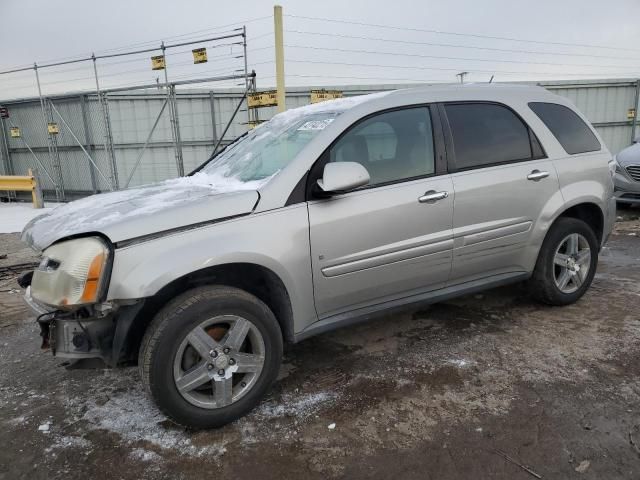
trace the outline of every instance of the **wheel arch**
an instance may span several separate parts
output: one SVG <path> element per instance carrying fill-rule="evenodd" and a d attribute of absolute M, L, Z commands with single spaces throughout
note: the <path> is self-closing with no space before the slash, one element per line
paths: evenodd
<path fill-rule="evenodd" d="M 582 201 L 569 206 L 565 206 L 565 209 L 558 213 L 549 227 L 551 228 L 559 218 L 567 217 L 571 218 L 575 218 L 583 221 L 592 228 L 600 245 L 602 244 L 604 229 L 604 219 L 605 217 L 601 207 L 595 201 Z"/>
<path fill-rule="evenodd" d="M 126 335 L 127 339 L 124 350 L 126 358 L 136 358 L 140 343 L 148 326 L 158 311 L 172 299 L 186 291 L 204 285 L 222 285 L 239 288 L 255 296 L 262 301 L 271 309 L 279 324 L 284 341 L 290 342 L 294 341 L 294 331 L 293 310 L 289 293 L 282 279 L 270 269 L 260 264 L 239 262 L 215 265 L 191 272 L 172 280 L 153 295 L 145 299 L 144 305 L 134 319 Z"/>

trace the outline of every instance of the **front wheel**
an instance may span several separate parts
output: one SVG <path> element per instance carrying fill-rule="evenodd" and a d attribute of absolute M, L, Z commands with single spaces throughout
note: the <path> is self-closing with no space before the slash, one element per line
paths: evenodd
<path fill-rule="evenodd" d="M 142 380 L 160 409 L 174 422 L 195 429 L 219 427 L 236 419 L 250 411 L 260 400 L 277 376 L 282 358 L 282 337 L 278 323 L 270 309 L 256 297 L 242 290 L 223 286 L 207 286 L 188 291 L 174 299 L 157 314 L 144 336 L 140 351 L 139 367 Z"/>
<path fill-rule="evenodd" d="M 533 275 L 530 281 L 531 292 L 535 299 L 550 305 L 565 305 L 573 303 L 579 299 L 589 287 L 594 277 L 597 265 L 599 248 L 596 236 L 588 224 L 579 219 L 564 217 L 557 220 L 550 229 L 542 245 Z"/>

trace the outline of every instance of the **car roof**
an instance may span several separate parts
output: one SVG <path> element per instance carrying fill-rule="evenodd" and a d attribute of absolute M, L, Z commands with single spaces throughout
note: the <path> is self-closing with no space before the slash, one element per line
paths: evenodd
<path fill-rule="evenodd" d="M 550 101 L 556 103 L 565 103 L 562 98 L 539 86 L 518 84 L 482 83 L 469 83 L 467 84 L 439 84 L 408 88 L 363 95 L 351 96 L 294 109 L 301 113 L 342 112 L 355 107 L 377 102 L 387 104 L 397 101 L 399 105 L 413 101 L 423 103 L 476 100 L 477 101 L 492 101 L 509 103 L 511 101 Z"/>

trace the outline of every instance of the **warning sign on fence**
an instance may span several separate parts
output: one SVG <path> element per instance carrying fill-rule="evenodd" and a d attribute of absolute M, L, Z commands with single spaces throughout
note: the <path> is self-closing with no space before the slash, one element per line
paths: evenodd
<path fill-rule="evenodd" d="M 151 57 L 152 65 L 152 70 L 161 70 L 165 69 L 165 59 L 164 55 L 158 55 L 160 56 L 155 56 Z"/>
<path fill-rule="evenodd" d="M 48 133 L 54 135 L 59 134 L 59 127 L 57 123 L 51 122 L 52 123 L 48 123 L 47 127 Z"/>
<path fill-rule="evenodd" d="M 248 96 L 248 108 L 258 108 L 263 107 L 274 106 L 278 105 L 276 91 L 272 90 L 273 91 L 269 91 L 250 93 Z"/>
<path fill-rule="evenodd" d="M 636 109 L 632 108 L 629 108 L 627 112 L 627 117 L 629 120 L 633 120 L 636 115 Z"/>
<path fill-rule="evenodd" d="M 323 90 L 311 90 L 311 102 L 312 104 L 334 99 L 341 98 L 343 97 L 343 92 L 336 90 L 327 90 L 321 89 Z"/>
<path fill-rule="evenodd" d="M 10 136 L 13 138 L 19 138 L 21 137 L 21 133 L 19 128 L 17 127 L 11 127 L 10 130 Z"/>
<path fill-rule="evenodd" d="M 194 62 L 194 64 L 206 63 L 208 61 L 207 58 L 207 53 L 206 48 L 200 48 L 196 49 L 193 49 L 192 51 Z"/>

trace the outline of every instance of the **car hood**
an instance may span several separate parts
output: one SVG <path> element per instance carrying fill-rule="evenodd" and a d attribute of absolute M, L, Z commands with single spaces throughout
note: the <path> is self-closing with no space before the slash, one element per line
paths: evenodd
<path fill-rule="evenodd" d="M 617 162 L 622 166 L 626 167 L 626 166 L 634 164 L 636 165 L 640 165 L 640 143 L 636 143 L 624 149 L 617 154 L 616 157 Z"/>
<path fill-rule="evenodd" d="M 22 240 L 36 250 L 41 251 L 60 239 L 90 233 L 100 233 L 106 236 L 114 243 L 160 233 L 173 231 L 180 228 L 251 213 L 258 203 L 259 195 L 256 189 L 258 182 L 239 182 L 227 183 L 217 182 L 204 174 L 197 174 L 192 177 L 185 177 L 127 190 L 95 195 L 63 205 L 33 219 L 25 227 L 22 233 Z"/>

